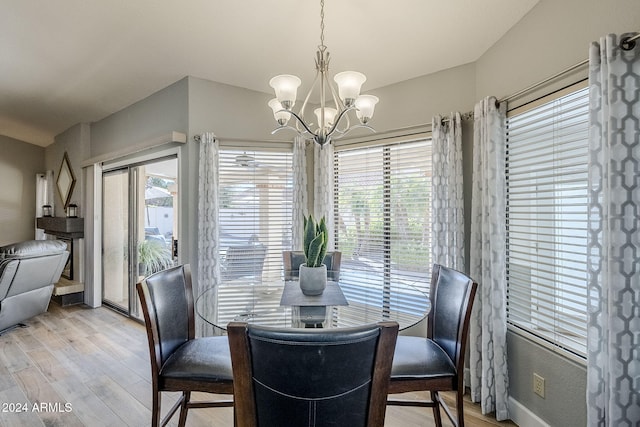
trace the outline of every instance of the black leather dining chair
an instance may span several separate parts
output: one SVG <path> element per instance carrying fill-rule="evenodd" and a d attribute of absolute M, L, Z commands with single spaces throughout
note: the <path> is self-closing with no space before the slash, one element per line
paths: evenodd
<path fill-rule="evenodd" d="M 224 260 L 221 266 L 221 274 L 222 280 L 231 280 L 241 278 L 251 278 L 261 283 L 267 249 L 266 245 L 259 243 L 249 243 L 249 244 L 237 246 L 231 246 L 227 249 Z"/>
<path fill-rule="evenodd" d="M 389 390 L 389 394 L 417 391 L 430 391 L 430 401 L 415 400 L 399 400 L 391 397 L 386 404 L 390 405 L 432 407 L 436 426 L 442 426 L 440 407 L 442 407 L 454 426 L 464 427 L 463 401 L 464 389 L 463 381 L 464 361 L 471 311 L 477 287 L 477 283 L 463 273 L 435 264 L 433 268 L 430 293 L 432 307 L 427 317 L 427 337 L 399 336 L 397 342 L 394 357 Z M 442 391 L 456 391 L 456 418 L 438 393 Z"/>
<path fill-rule="evenodd" d="M 205 402 L 191 402 L 191 392 L 205 392 L 226 395 L 233 395 L 233 378 L 228 339 L 224 336 L 195 338 L 195 328 L 194 311 L 190 266 L 187 264 L 158 272 L 149 276 L 136 286 L 139 295 L 146 326 L 151 364 L 153 396 L 152 405 L 152 420 L 150 424 L 154 427 L 163 426 L 169 421 L 179 407 L 180 409 L 179 426 L 185 426 L 188 409 L 207 407 L 233 407 L 233 399 L 227 399 Z M 182 396 L 161 421 L 161 392 L 182 392 Z"/>
<path fill-rule="evenodd" d="M 300 251 L 283 251 L 284 280 L 297 280 L 299 276 L 300 265 L 306 262 L 304 252 Z M 327 276 L 329 280 L 338 281 L 341 267 L 341 251 L 328 251 L 322 263 L 326 265 L 327 271 Z"/>
<path fill-rule="evenodd" d="M 237 427 L 328 426 L 373 427 L 383 427 L 386 409 L 387 391 L 394 347 L 399 325 L 395 322 L 385 322 L 353 328 L 338 328 L 325 330 L 284 328 L 280 329 L 253 325 L 241 322 L 230 322 L 227 328 L 231 350 L 234 379 L 234 393 Z"/>

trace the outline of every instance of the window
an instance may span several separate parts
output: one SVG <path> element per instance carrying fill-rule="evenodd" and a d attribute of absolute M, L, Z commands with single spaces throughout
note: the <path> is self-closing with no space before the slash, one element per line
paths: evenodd
<path fill-rule="evenodd" d="M 282 251 L 291 248 L 292 186 L 292 152 L 249 151 L 222 148 L 219 157 L 220 245 L 222 264 L 222 280 L 231 281 L 263 282 L 272 279 L 280 279 L 282 274 Z"/>
<path fill-rule="evenodd" d="M 556 348 L 561 348 L 581 357 L 586 356 L 587 264 L 587 209 L 588 123 L 588 88 L 570 91 L 522 112 L 515 112 L 507 121 L 507 156 L 506 160 L 507 188 L 507 318 L 511 326 L 531 334 Z"/>
<path fill-rule="evenodd" d="M 411 286 L 417 285 L 423 293 L 430 279 L 431 261 L 431 140 L 422 140 L 363 148 L 336 150 L 334 160 L 335 171 L 334 212 L 334 234 L 336 249 L 342 252 L 342 263 L 340 276 L 342 289 L 352 305 L 360 304 L 364 310 L 417 314 L 425 311 Z M 406 291 L 401 292 L 399 298 L 392 301 L 389 297 L 390 286 L 406 286 Z M 377 288 L 377 292 L 371 292 L 371 288 Z"/>

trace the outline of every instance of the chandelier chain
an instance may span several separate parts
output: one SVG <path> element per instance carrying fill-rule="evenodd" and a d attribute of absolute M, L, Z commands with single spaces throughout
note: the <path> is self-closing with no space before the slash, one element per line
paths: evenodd
<path fill-rule="evenodd" d="M 324 44 L 324 27 L 325 29 L 324 20 L 324 0 L 321 0 L 320 3 L 321 7 L 320 16 L 320 41 L 321 43 L 319 47 L 323 52 L 326 48 Z"/>

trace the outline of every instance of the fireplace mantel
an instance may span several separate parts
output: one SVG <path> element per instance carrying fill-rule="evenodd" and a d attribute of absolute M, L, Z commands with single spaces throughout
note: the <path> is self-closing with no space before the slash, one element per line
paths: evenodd
<path fill-rule="evenodd" d="M 83 238 L 84 236 L 84 218 L 55 217 L 37 217 L 37 227 L 44 230 L 46 234 L 54 235 L 58 237 L 70 239 Z"/>

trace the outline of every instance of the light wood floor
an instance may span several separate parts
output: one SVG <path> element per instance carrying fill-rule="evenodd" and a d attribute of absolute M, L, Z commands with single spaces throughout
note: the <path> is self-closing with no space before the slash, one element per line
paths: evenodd
<path fill-rule="evenodd" d="M 147 342 L 144 326 L 105 308 L 93 309 L 80 305 L 62 308 L 53 302 L 48 312 L 29 320 L 27 328 L 17 328 L 0 337 L 0 426 L 6 427 L 65 426 L 126 426 L 142 427 L 150 425 L 151 389 Z M 388 407 L 385 425 L 392 427 L 433 426 L 431 409 Z M 233 426 L 232 408 L 190 410 L 187 422 L 187 426 Z M 470 402 L 465 402 L 466 423 L 469 427 L 490 426 L 516 426 L 509 422 L 497 423 L 494 418 L 482 416 L 478 406 Z M 167 409 L 173 404 L 176 395 L 165 394 L 162 408 Z"/>

